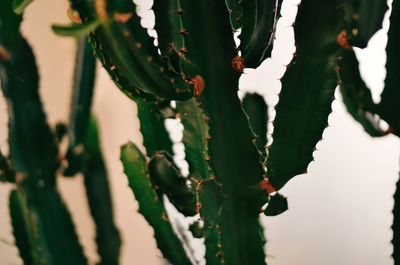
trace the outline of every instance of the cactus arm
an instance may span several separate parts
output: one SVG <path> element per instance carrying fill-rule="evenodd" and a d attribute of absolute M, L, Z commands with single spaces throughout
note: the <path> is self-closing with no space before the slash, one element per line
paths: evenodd
<path fill-rule="evenodd" d="M 235 31 L 239 29 L 242 25 L 241 20 L 241 16 L 243 11 L 241 6 L 240 3 L 242 1 L 238 0 L 226 0 L 226 4 L 228 8 L 228 11 L 230 15 L 230 19 L 232 30 Z"/>
<path fill-rule="evenodd" d="M 363 126 L 364 129 L 370 136 L 375 137 L 382 136 L 387 133 L 381 129 L 379 123 L 379 118 L 375 117 L 374 113 L 376 110 L 375 104 L 372 98 L 371 92 L 361 77 L 359 69 L 358 62 L 353 49 L 344 51 L 342 56 L 338 60 L 336 70 L 338 75 L 340 91 L 342 96 L 343 101 L 350 115 Z"/>
<path fill-rule="evenodd" d="M 264 172 L 259 162 L 259 157 L 256 149 L 252 143 L 252 137 L 246 117 L 241 108 L 237 93 L 239 73 L 235 72 L 232 66 L 232 60 L 237 54 L 226 4 L 223 0 L 211 0 L 199 1 L 181 0 L 182 7 L 185 12 L 182 16 L 184 27 L 188 32 L 186 42 L 188 51 L 186 57 L 203 71 L 199 74 L 204 78 L 205 88 L 198 98 L 204 110 L 205 118 L 208 123 L 211 139 L 209 143 L 209 161 L 215 173 L 216 180 L 223 185 L 224 203 L 220 215 L 220 221 L 214 227 L 220 231 L 220 241 L 213 251 L 208 246 L 206 256 L 211 258 L 216 251 L 220 262 L 232 265 L 265 264 L 262 238 L 252 231 L 258 231 L 258 211 L 262 204 L 246 197 L 253 195 L 248 190 L 258 186 Z"/>
<path fill-rule="evenodd" d="M 150 225 L 154 228 L 154 235 L 158 247 L 166 258 L 173 264 L 186 265 L 190 265 L 192 264 L 185 252 L 178 238 L 174 232 L 162 202 L 158 197 L 150 182 L 148 171 L 146 165 L 145 157 L 133 143 L 128 143 L 121 148 L 121 160 L 124 167 L 124 171 L 128 178 L 129 185 L 132 190 L 139 205 L 139 211 Z"/>
<path fill-rule="evenodd" d="M 222 187 L 216 181 L 215 176 L 209 164 L 209 156 L 208 143 L 211 139 L 205 113 L 200 104 L 195 98 L 190 100 L 176 103 L 176 109 L 183 125 L 184 125 L 183 137 L 182 141 L 185 147 L 185 158 L 189 165 L 190 177 L 195 188 L 197 198 L 198 208 L 201 217 L 205 222 L 203 234 L 205 239 L 206 250 L 206 259 L 208 265 L 220 264 L 222 259 L 220 246 L 221 242 L 220 232 L 221 230 L 218 224 L 220 214 L 223 201 Z"/>
<path fill-rule="evenodd" d="M 56 24 L 52 25 L 52 29 L 54 33 L 60 36 L 74 37 L 78 37 L 84 35 L 85 35 L 95 30 L 100 24 L 100 20 L 94 20 L 83 24 L 75 23 L 73 23 L 69 25 L 62 25 Z"/>
<path fill-rule="evenodd" d="M 89 124 L 94 87 L 95 79 L 95 71 L 96 65 L 95 58 L 92 53 L 92 49 L 89 44 L 86 35 L 77 39 L 77 49 L 75 61 L 73 92 L 71 103 L 71 110 L 69 120 L 68 138 L 69 142 L 66 157 L 68 164 L 67 168 L 63 171 L 64 175 L 70 176 L 73 175 L 79 171 L 82 164 L 82 157 L 84 150 L 83 145 Z"/>
<path fill-rule="evenodd" d="M 267 161 L 268 177 L 275 189 L 279 189 L 294 176 L 306 172 L 308 164 L 312 161 L 314 148 L 322 136 L 323 131 L 327 125 L 335 90 L 337 83 L 335 68 L 336 60 L 342 49 L 336 41 L 342 28 L 339 10 L 336 7 L 336 1 L 306 0 L 301 2 L 298 15 L 295 24 L 295 37 L 297 45 L 297 51 L 294 59 L 288 68 L 282 79 L 282 87 L 279 101 L 276 107 L 276 117 L 274 123 L 274 130 L 272 136 L 273 142 L 270 147 Z M 310 23 L 318 25 L 314 30 L 309 30 Z"/>
<path fill-rule="evenodd" d="M 394 0 L 392 6 L 392 12 L 390 18 L 390 25 L 388 33 L 388 41 L 386 49 L 387 55 L 386 69 L 387 71 L 384 90 L 381 95 L 381 100 L 377 108 L 378 108 L 377 112 L 379 116 L 387 122 L 395 135 L 400 136 L 400 110 L 398 102 L 398 98 L 400 97 L 400 75 L 399 71 L 400 67 L 400 62 L 396 59 L 400 56 L 398 48 L 400 45 L 400 4 L 398 0 Z"/>
<path fill-rule="evenodd" d="M 33 264 L 33 255 L 40 255 L 40 252 L 36 253 L 30 253 L 38 248 L 32 250 L 30 239 L 34 240 L 32 228 L 31 224 L 29 221 L 28 211 L 25 199 L 19 194 L 18 190 L 12 190 L 9 196 L 9 209 L 12 225 L 14 238 L 21 257 L 25 265 Z"/>
<path fill-rule="evenodd" d="M 160 49 L 162 55 L 168 55 L 168 50 L 172 48 L 178 51 L 185 47 L 183 34 L 182 29 L 182 22 L 179 14 L 180 10 L 180 5 L 179 0 L 155 0 L 152 8 L 155 14 L 155 29 L 158 35 L 158 46 Z"/>
<path fill-rule="evenodd" d="M 393 195 L 394 204 L 392 212 L 393 214 L 393 222 L 391 227 L 393 232 L 393 235 L 391 243 L 392 243 L 393 247 L 392 257 L 394 261 L 394 264 L 398 264 L 398 263 L 400 259 L 400 230 L 399 232 L 400 224 L 400 220 L 399 215 L 400 217 L 400 181 L 398 178 L 396 185 L 396 190 L 394 196 Z"/>
<path fill-rule="evenodd" d="M 100 56 L 104 53 L 112 57 L 113 65 L 102 64 L 111 71 L 117 71 L 132 85 L 146 93 L 159 98 L 182 100 L 187 99 L 193 96 L 193 85 L 186 81 L 185 77 L 166 68 L 164 60 L 158 55 L 157 50 L 153 43 L 153 39 L 149 37 L 145 29 L 141 26 L 139 17 L 137 16 L 135 4 L 128 0 L 122 0 L 116 2 L 99 0 L 95 3 L 95 10 L 91 9 L 91 13 L 85 15 L 85 8 L 76 1 L 72 2 L 73 7 L 77 9 L 83 21 L 87 21 L 91 18 L 99 18 L 102 22 L 101 26 L 95 33 L 98 45 L 94 46 Z"/>
<path fill-rule="evenodd" d="M 44 181 L 51 183 L 54 179 L 53 174 L 58 165 L 57 156 L 58 151 L 55 139 L 47 123 L 40 99 L 38 90 L 39 76 L 32 50 L 26 41 L 19 33 L 19 27 L 22 16 L 14 14 L 11 8 L 10 0 L 1 1 L 0 8 L 0 44 L 2 56 L 0 56 L 0 76 L 2 83 L 2 89 L 8 103 L 10 115 L 9 127 L 9 135 L 11 159 L 15 171 L 20 172 L 30 172 L 34 174 L 31 176 L 37 180 L 43 178 Z"/>
<path fill-rule="evenodd" d="M 351 1 L 342 1 L 346 12 L 346 19 L 348 23 L 347 30 L 349 43 L 354 46 L 362 48 L 366 47 L 370 38 L 380 29 L 382 28 L 382 24 L 384 16 L 388 8 L 387 2 L 379 0 L 355 0 Z"/>
<path fill-rule="evenodd" d="M 86 154 L 86 162 L 83 171 L 85 188 L 91 214 L 96 225 L 96 237 L 97 249 L 101 260 L 99 264 L 104 265 L 115 265 L 119 264 L 119 257 L 121 242 L 120 236 L 113 219 L 113 210 L 111 198 L 111 194 L 106 167 L 100 148 L 100 140 L 96 120 L 92 118 L 88 127 L 84 143 Z"/>
<path fill-rule="evenodd" d="M 0 150 L 0 182 L 15 182 L 15 174 L 10 164 L 10 162 L 8 158 L 4 156 L 2 152 Z"/>
<path fill-rule="evenodd" d="M 147 155 L 151 157 L 155 153 L 158 151 L 165 151 L 172 155 L 173 152 L 172 147 L 172 143 L 166 130 L 164 123 L 165 119 L 160 111 L 160 103 L 147 102 L 136 97 L 135 101 L 137 105 L 138 115 L 140 122 L 140 130 L 143 136 L 143 141 L 146 151 Z"/>
<path fill-rule="evenodd" d="M 25 9 L 29 4 L 33 2 L 33 0 L 13 0 L 12 7 L 13 5 L 13 9 L 16 14 L 22 14 Z"/>
<path fill-rule="evenodd" d="M 16 181 L 26 193 L 29 211 L 34 217 L 38 227 L 38 235 L 46 243 L 50 258 L 46 261 L 50 264 L 70 264 L 83 265 L 87 263 L 73 226 L 71 218 L 55 187 L 55 172 L 58 166 L 58 153 L 56 140 L 47 123 L 39 95 L 38 86 L 39 77 L 32 50 L 19 32 L 19 22 L 22 18 L 12 13 L 11 0 L 0 1 L 0 42 L 3 48 L 10 56 L 1 58 L 0 63 L 2 86 L 3 92 L 7 100 L 10 112 L 9 127 L 9 134 L 11 161 L 16 174 Z"/>
<path fill-rule="evenodd" d="M 262 159 L 262 160 L 266 159 L 267 132 L 268 114 L 268 108 L 263 97 L 259 95 L 255 94 L 246 94 L 243 99 L 242 102 L 243 109 L 247 116 L 249 121 L 249 125 L 253 132 L 255 136 L 255 143 Z"/>
<path fill-rule="evenodd" d="M 239 48 L 242 54 L 246 67 L 255 68 L 260 65 L 263 60 L 270 55 L 273 41 L 274 40 L 276 24 L 280 11 L 282 0 L 243 0 L 239 2 L 242 7 L 243 11 L 240 20 L 242 24 L 242 30 L 239 38 L 241 42 Z"/>
<path fill-rule="evenodd" d="M 210 178 L 213 175 L 206 159 L 209 156 L 208 151 L 208 145 L 209 137 L 208 126 L 205 120 L 205 114 L 196 99 L 191 99 L 184 102 L 176 102 L 176 109 L 179 114 L 179 117 L 184 127 L 183 136 L 182 141 L 185 147 L 185 158 L 189 165 L 191 177 L 199 180 L 201 179 L 205 180 Z"/>
<path fill-rule="evenodd" d="M 175 207 L 177 210 L 186 216 L 193 216 L 197 214 L 196 207 L 196 199 L 194 190 L 186 184 L 186 180 L 180 173 L 177 167 L 173 163 L 172 157 L 164 152 L 158 152 L 154 154 L 149 163 L 148 168 L 151 181 L 156 190 L 160 191 L 167 196 L 170 201 Z"/>

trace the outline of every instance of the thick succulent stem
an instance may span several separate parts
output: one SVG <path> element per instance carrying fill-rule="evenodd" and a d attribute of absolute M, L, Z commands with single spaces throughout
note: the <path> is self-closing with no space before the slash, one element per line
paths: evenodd
<path fill-rule="evenodd" d="M 182 246 L 180 241 L 174 232 L 162 202 L 159 198 L 150 181 L 150 177 L 148 173 L 145 157 L 133 143 L 128 143 L 121 148 L 121 160 L 124 167 L 124 171 L 128 178 L 129 184 L 139 204 L 139 211 L 150 225 L 154 228 L 154 235 L 158 247 L 166 258 L 173 264 L 186 265 L 193 265 Z"/>
<path fill-rule="evenodd" d="M 36 240 L 30 242 L 31 249 L 42 248 L 46 255 L 39 257 L 33 256 L 34 264 L 55 264 L 59 265 L 68 264 L 85 265 L 87 262 L 80 245 L 70 216 L 56 188 L 55 172 L 59 164 L 57 157 L 58 151 L 56 139 L 47 123 L 38 91 L 39 76 L 32 50 L 19 31 L 21 17 L 14 14 L 11 8 L 11 0 L 0 1 L 0 43 L 2 51 L 0 58 L 0 74 L 2 89 L 7 100 L 10 111 L 9 126 L 9 134 L 11 161 L 16 174 L 16 182 L 26 196 L 27 212 L 37 228 L 34 235 Z M 40 240 L 41 244 L 35 244 Z"/>
<path fill-rule="evenodd" d="M 270 147 L 267 161 L 268 177 L 275 189 L 280 189 L 292 178 L 296 175 L 306 173 L 308 164 L 312 161 L 314 148 L 322 136 L 323 131 L 327 125 L 335 90 L 337 83 L 335 68 L 337 58 L 348 45 L 343 28 L 342 20 L 343 14 L 337 7 L 336 1 L 326 0 L 303 0 L 300 5 L 294 26 L 297 51 L 293 60 L 282 79 L 282 87 L 279 97 L 279 101 L 276 107 L 276 117 L 274 123 L 274 130 L 272 136 L 273 142 Z M 309 27 L 312 23 L 319 26 L 310 31 Z"/>
<path fill-rule="evenodd" d="M 241 108 L 240 102 L 237 96 L 239 73 L 232 68 L 232 61 L 237 55 L 236 49 L 233 39 L 229 16 L 225 1 L 186 1 L 181 1 L 183 12 L 182 17 L 184 28 L 188 32 L 186 40 L 187 48 L 187 58 L 201 70 L 200 74 L 204 80 L 204 89 L 198 99 L 202 106 L 209 129 L 209 155 L 208 159 L 214 171 L 217 181 L 222 184 L 225 197 L 218 224 L 214 225 L 220 232 L 220 244 L 214 247 L 208 245 L 206 256 L 209 264 L 224 263 L 232 265 L 237 264 L 264 264 L 263 240 L 259 233 L 258 212 L 261 203 L 250 199 L 253 188 L 257 190 L 258 184 L 261 180 L 264 172 L 262 167 L 259 163 L 259 157 L 256 149 L 252 143 L 252 135 L 246 117 Z M 251 246 L 246 242 L 252 242 Z"/>
<path fill-rule="evenodd" d="M 392 12 L 390 18 L 390 27 L 388 33 L 388 42 L 386 47 L 387 57 L 386 67 L 387 71 L 384 90 L 381 95 L 381 101 L 378 105 L 377 113 L 389 124 L 394 134 L 400 136 L 400 110 L 397 98 L 400 98 L 400 62 L 398 59 L 400 55 L 399 49 L 400 45 L 400 3 L 398 0 L 394 0 L 392 6 Z"/>
<path fill-rule="evenodd" d="M 113 209 L 107 171 L 105 163 L 100 148 L 100 140 L 96 121 L 93 117 L 87 130 L 84 144 L 86 157 L 83 169 L 85 189 L 88 200 L 90 211 L 96 226 L 96 240 L 98 253 L 101 259 L 99 265 L 119 265 L 119 258 L 121 242 L 120 235 L 113 219 Z"/>

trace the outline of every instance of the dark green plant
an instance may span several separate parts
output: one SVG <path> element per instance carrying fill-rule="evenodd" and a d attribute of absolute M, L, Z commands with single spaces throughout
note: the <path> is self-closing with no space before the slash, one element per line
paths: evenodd
<path fill-rule="evenodd" d="M 200 220 L 189 227 L 193 237 L 204 238 L 206 264 L 248 265 L 265 264 L 263 229 L 259 221 L 260 212 L 271 217 L 287 210 L 289 202 L 278 192 L 291 178 L 307 171 L 308 164 L 313 160 L 313 152 L 327 125 L 335 90 L 338 84 L 347 110 L 371 136 L 381 136 L 391 133 L 400 135 L 399 82 L 398 48 L 400 44 L 399 1 L 394 0 L 387 50 L 387 75 L 381 102 L 376 105 L 360 75 L 353 47 L 365 47 L 371 36 L 381 28 L 383 17 L 388 8 L 383 0 L 302 0 L 294 26 L 297 51 L 281 81 L 282 87 L 273 122 L 272 143 L 267 144 L 268 107 L 260 95 L 248 94 L 240 101 L 237 95 L 239 79 L 245 67 L 257 68 L 271 53 L 282 0 L 154 0 L 155 26 L 158 36 L 158 47 L 142 26 L 134 3 L 129 0 L 70 0 L 72 25 L 54 25 L 53 29 L 58 35 L 78 37 L 78 51 L 70 122 L 66 128 L 58 126 L 55 134 L 47 124 L 38 93 L 38 75 L 31 49 L 19 32 L 21 16 L 12 12 L 12 6 L 19 15 L 31 1 L 1 0 L 0 5 L 0 70 L 3 92 L 9 103 L 10 115 L 10 156 L 0 156 L 1 180 L 15 182 L 17 188 L 10 194 L 10 209 L 16 242 L 25 264 L 86 264 L 69 215 L 57 191 L 55 174 L 58 168 L 67 176 L 83 172 L 90 209 L 97 226 L 97 242 L 102 264 L 117 264 L 121 240 L 112 219 L 112 209 L 105 167 L 99 146 L 97 127 L 90 110 L 95 74 L 94 53 L 120 90 L 137 104 L 146 155 L 131 142 L 121 148 L 121 159 L 132 190 L 139 205 L 139 211 L 153 228 L 158 247 L 170 263 L 178 265 L 194 264 L 192 256 L 184 247 L 185 237 L 173 228 L 164 205 L 166 198 L 185 216 L 199 216 Z M 174 162 L 172 144 L 164 123 L 167 118 L 179 119 L 184 127 L 182 140 L 190 174 L 185 178 Z M 67 130 L 69 146 L 61 167 L 58 158 L 58 145 L 63 132 Z M 233 33 L 239 30 L 240 45 L 236 47 Z M 389 130 L 381 129 L 380 118 L 389 124 Z M 395 209 L 395 224 L 393 228 L 396 235 L 397 214 Z M 393 244 L 398 248 L 395 235 Z"/>

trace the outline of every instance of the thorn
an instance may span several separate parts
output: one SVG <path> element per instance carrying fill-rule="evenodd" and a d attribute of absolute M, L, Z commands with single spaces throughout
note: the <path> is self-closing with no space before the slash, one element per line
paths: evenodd
<path fill-rule="evenodd" d="M 142 44 L 139 42 L 136 43 L 136 48 L 141 49 L 142 48 Z"/>
<path fill-rule="evenodd" d="M 0 44 L 0 61 L 6 62 L 10 60 L 11 56 L 9 52 L 2 46 Z"/>
<path fill-rule="evenodd" d="M 162 220 L 167 221 L 168 221 L 168 218 L 166 213 L 164 211 L 162 214 Z"/>
<path fill-rule="evenodd" d="M 232 59 L 232 63 L 231 63 L 234 70 L 240 73 L 243 73 L 244 68 L 246 67 L 244 61 L 244 59 L 240 56 L 236 56 Z"/>
<path fill-rule="evenodd" d="M 133 14 L 132 12 L 125 13 L 121 13 L 115 12 L 114 15 L 115 22 L 116 21 L 120 23 L 125 23 L 127 22 L 132 18 Z"/>
<path fill-rule="evenodd" d="M 185 29 L 181 29 L 180 32 L 181 35 L 188 35 L 188 31 Z"/>
<path fill-rule="evenodd" d="M 176 11 L 177 14 L 181 15 L 185 13 L 184 9 L 180 8 L 179 7 Z"/>

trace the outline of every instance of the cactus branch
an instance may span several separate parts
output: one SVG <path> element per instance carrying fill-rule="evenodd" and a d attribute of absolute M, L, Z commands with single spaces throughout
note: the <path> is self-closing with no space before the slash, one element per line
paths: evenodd
<path fill-rule="evenodd" d="M 157 195 L 151 184 L 146 164 L 146 159 L 136 146 L 132 143 L 128 143 L 121 148 L 121 160 L 124 167 L 124 171 L 128 178 L 129 185 L 134 193 L 135 197 L 139 204 L 139 211 L 150 225 L 154 228 L 154 236 L 157 242 L 158 247 L 166 258 L 173 264 L 186 265 L 192 265 L 192 263 L 187 256 L 179 240 L 173 230 L 162 202 Z"/>

